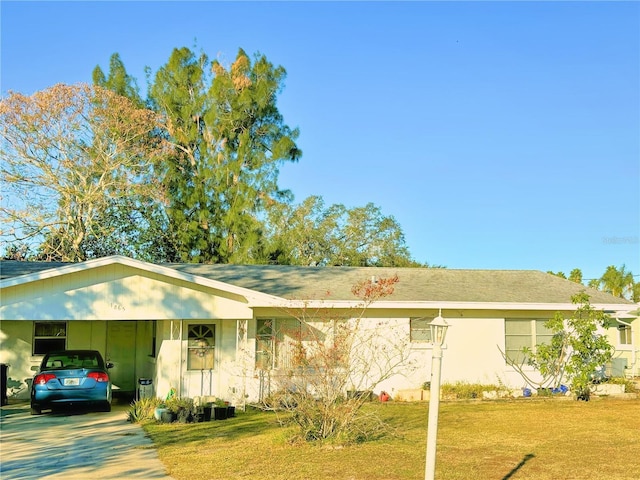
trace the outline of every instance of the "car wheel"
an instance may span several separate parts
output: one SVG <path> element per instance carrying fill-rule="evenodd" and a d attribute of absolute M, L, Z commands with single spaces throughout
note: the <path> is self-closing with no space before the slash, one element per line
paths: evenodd
<path fill-rule="evenodd" d="M 37 407 L 31 406 L 30 411 L 31 415 L 41 415 L 42 411 L 41 409 Z"/>
<path fill-rule="evenodd" d="M 107 402 L 102 406 L 101 411 L 106 412 L 111 412 L 111 404 Z"/>

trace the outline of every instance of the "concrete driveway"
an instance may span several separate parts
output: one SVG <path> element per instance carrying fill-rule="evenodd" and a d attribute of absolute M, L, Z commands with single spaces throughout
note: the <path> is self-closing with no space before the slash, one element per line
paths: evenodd
<path fill-rule="evenodd" d="M 0 476 L 1 480 L 20 479 L 82 479 L 169 479 L 152 443 L 145 435 L 142 428 L 126 421 L 127 405 L 114 405 L 111 413 L 97 412 L 85 412 L 77 414 L 61 413 L 46 413 L 40 416 L 30 416 L 29 403 L 2 405 L 0 424 Z"/>

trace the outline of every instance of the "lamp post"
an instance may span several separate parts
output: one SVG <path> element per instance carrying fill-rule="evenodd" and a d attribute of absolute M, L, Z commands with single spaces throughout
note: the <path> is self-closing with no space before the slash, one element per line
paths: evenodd
<path fill-rule="evenodd" d="M 431 378 L 428 417 L 427 444 L 426 451 L 425 480 L 433 480 L 435 476 L 436 448 L 439 403 L 440 399 L 440 387 L 442 352 L 442 346 L 444 342 L 448 327 L 447 323 L 441 315 L 440 309 L 438 316 L 430 322 L 431 339 L 433 344 Z"/>

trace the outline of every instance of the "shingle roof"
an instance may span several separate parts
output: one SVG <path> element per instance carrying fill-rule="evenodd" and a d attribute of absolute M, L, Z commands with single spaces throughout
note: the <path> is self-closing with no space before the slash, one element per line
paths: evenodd
<path fill-rule="evenodd" d="M 2 260 L 0 263 L 0 280 L 8 278 L 13 278 L 19 276 L 40 272 L 72 264 L 68 262 L 32 262 L 24 261 Z"/>
<path fill-rule="evenodd" d="M 634 304 L 629 301 L 540 271 L 520 270 L 469 270 L 410 268 L 352 267 L 302 267 L 294 266 L 207 264 L 160 264 L 166 267 L 185 273 L 223 282 L 233 285 L 288 299 L 301 300 L 355 300 L 350 288 L 357 283 L 374 277 L 383 278 L 398 274 L 399 280 L 392 297 L 386 299 L 393 301 L 502 302 L 517 303 L 570 303 L 572 296 L 582 291 L 587 291 L 593 304 Z M 69 264 L 61 263 L 1 261 L 0 266 L 0 278 L 9 278 L 24 274 L 35 273 Z"/>
<path fill-rule="evenodd" d="M 176 264 L 167 266 L 183 272 L 198 275 L 289 299 L 321 299 L 328 298 L 336 300 L 353 300 L 352 286 L 359 282 L 373 277 L 382 278 L 398 275 L 399 279 L 393 295 L 387 300 L 400 301 L 500 302 L 535 303 L 570 303 L 573 295 L 585 290 L 589 293 L 592 303 L 627 303 L 627 301 L 597 290 L 539 271 L 505 270 L 465 270 L 416 268 L 342 267 L 257 266 Z"/>

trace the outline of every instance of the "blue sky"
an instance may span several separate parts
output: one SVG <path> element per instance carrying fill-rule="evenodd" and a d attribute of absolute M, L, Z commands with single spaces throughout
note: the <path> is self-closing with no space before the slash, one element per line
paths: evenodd
<path fill-rule="evenodd" d="M 300 128 L 301 162 L 281 168 L 280 187 L 291 189 L 299 202 L 310 195 L 322 195 L 327 204 L 342 203 L 351 208 L 373 202 L 401 224 L 414 259 L 455 268 L 563 270 L 581 268 L 586 278 L 600 277 L 608 265 L 625 266 L 640 275 L 640 4 L 636 2 L 179 2 L 1 2 L 1 91 L 31 93 L 58 83 L 90 82 L 92 69 L 99 64 L 106 72 L 110 55 L 116 51 L 144 89 L 146 65 L 154 72 L 167 61 L 173 48 L 188 46 L 228 63 L 241 47 L 250 54 L 259 52 L 287 70 L 286 86 L 278 101 L 288 125 Z"/>

